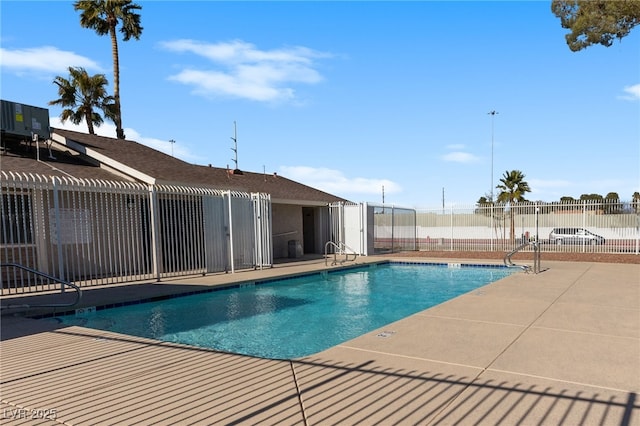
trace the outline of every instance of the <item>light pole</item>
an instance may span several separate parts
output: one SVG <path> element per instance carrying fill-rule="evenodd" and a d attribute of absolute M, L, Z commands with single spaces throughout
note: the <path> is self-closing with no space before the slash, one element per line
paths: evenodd
<path fill-rule="evenodd" d="M 487 113 L 492 116 L 491 119 L 491 182 L 490 195 L 491 203 L 495 202 L 494 201 L 494 187 L 493 183 L 494 179 L 493 180 L 494 164 L 494 116 L 499 113 L 494 110 Z"/>
<path fill-rule="evenodd" d="M 168 141 L 170 142 L 168 143 L 171 143 L 171 153 L 172 157 L 174 156 L 174 152 L 173 149 L 175 142 L 176 141 L 172 139 Z"/>

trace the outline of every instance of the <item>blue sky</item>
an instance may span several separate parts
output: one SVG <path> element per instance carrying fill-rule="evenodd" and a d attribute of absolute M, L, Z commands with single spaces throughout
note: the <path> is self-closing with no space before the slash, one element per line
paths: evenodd
<path fill-rule="evenodd" d="M 354 201 L 383 202 L 407 207 L 432 208 L 447 206 L 471 205 L 492 190 L 506 170 L 521 170 L 530 186 L 529 200 L 557 201 L 563 196 L 616 192 L 624 200 L 630 200 L 634 191 L 640 191 L 640 28 L 608 48 L 596 46 L 572 53 L 565 43 L 565 31 L 550 10 L 550 1 L 442 2 L 296 2 L 140 1 L 143 31 L 140 40 L 119 41 L 123 124 L 128 139 L 135 140 L 192 163 L 234 168 L 234 121 L 237 127 L 238 167 L 244 170 L 279 174 Z M 68 66 L 83 66 L 90 74 L 105 73 L 113 90 L 111 40 L 81 26 L 72 1 L 1 1 L 1 97 L 5 100 L 49 108 L 52 127 L 77 128 L 59 122 L 60 109 L 46 104 L 57 97 L 54 76 L 68 77 Z M 115 137 L 115 127 L 107 121 L 96 133 Z"/>

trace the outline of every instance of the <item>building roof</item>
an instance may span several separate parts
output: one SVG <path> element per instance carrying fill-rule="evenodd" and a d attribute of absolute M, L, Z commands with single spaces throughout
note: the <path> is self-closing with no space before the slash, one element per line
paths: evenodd
<path fill-rule="evenodd" d="M 62 146 L 65 146 L 87 158 L 141 182 L 159 184 L 175 184 L 203 186 L 221 190 L 268 193 L 274 203 L 321 205 L 328 203 L 347 200 L 275 174 L 270 174 L 247 172 L 236 173 L 232 170 L 208 166 L 203 166 L 191 164 L 131 140 L 121 140 L 62 129 L 52 128 L 52 139 Z"/>
<path fill-rule="evenodd" d="M 61 147 L 53 145 L 49 148 L 48 144 L 41 142 L 37 144 L 33 142 L 15 140 L 6 144 L 7 140 L 3 140 L 3 149 L 0 156 L 0 170 L 8 173 L 21 174 L 37 174 L 37 175 L 84 179 L 91 179 L 125 181 L 132 181 L 132 179 L 117 175 L 110 171 L 100 167 L 99 163 L 91 161 L 67 149 L 60 149 Z"/>

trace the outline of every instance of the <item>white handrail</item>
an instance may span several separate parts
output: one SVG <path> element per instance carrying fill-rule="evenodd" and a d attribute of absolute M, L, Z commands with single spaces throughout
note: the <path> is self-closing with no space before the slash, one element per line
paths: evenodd
<path fill-rule="evenodd" d="M 345 259 L 340 262 L 341 264 L 349 260 L 349 255 L 354 255 L 353 262 L 357 257 L 357 252 L 342 242 L 338 243 L 334 243 L 333 241 L 328 241 L 325 245 L 325 265 L 327 265 L 327 260 L 328 248 L 333 245 L 334 249 L 334 261 L 332 262 L 332 266 L 338 263 L 337 258 L 337 254 L 345 254 Z M 349 249 L 350 253 L 347 252 Z"/>

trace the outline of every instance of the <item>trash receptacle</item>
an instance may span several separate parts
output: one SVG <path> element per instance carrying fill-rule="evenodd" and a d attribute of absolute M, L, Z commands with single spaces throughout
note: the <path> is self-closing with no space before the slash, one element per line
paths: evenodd
<path fill-rule="evenodd" d="M 294 240 L 289 240 L 288 243 L 288 258 L 296 258 L 296 241 Z"/>

